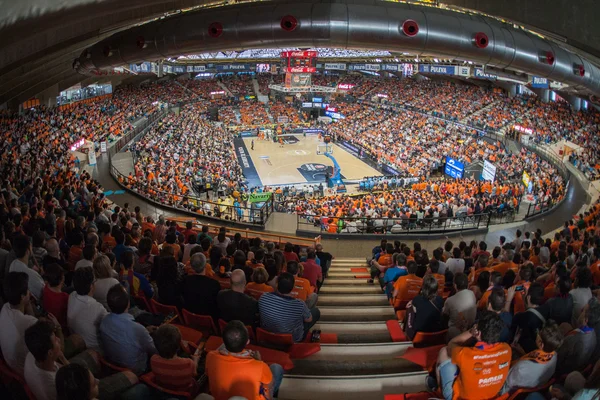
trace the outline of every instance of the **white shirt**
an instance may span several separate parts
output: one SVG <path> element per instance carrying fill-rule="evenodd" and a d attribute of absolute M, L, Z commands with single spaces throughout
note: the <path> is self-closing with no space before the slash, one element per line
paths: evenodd
<path fill-rule="evenodd" d="M 24 377 L 27 384 L 35 396 L 37 400 L 55 400 L 57 396 L 55 382 L 56 371 L 61 367 L 55 362 L 55 370 L 51 371 L 43 370 L 36 365 L 34 356 L 30 353 L 28 353 L 25 360 Z"/>
<path fill-rule="evenodd" d="M 119 283 L 119 281 L 113 277 L 109 278 L 104 278 L 96 280 L 94 285 L 94 289 L 93 298 L 97 301 L 102 304 L 107 311 L 110 311 L 107 304 L 107 294 L 110 288 Z"/>
<path fill-rule="evenodd" d="M 25 264 L 16 258 L 10 265 L 9 272 L 25 272 L 29 277 L 28 284 L 28 288 L 32 295 L 37 299 L 41 299 L 43 291 L 45 284 L 43 279 L 38 272 L 30 268 Z"/>
<path fill-rule="evenodd" d="M 75 270 L 86 267 L 93 267 L 93 261 L 85 259 L 82 259 L 78 261 L 75 266 Z"/>
<path fill-rule="evenodd" d="M 71 332 L 80 335 L 85 341 L 87 348 L 100 351 L 100 345 L 98 339 L 98 329 L 102 320 L 108 313 L 104 306 L 92 297 L 79 295 L 75 292 L 72 292 L 69 299 L 67 314 L 67 322 Z"/>
<path fill-rule="evenodd" d="M 448 270 L 449 270 L 455 275 L 458 273 L 464 273 L 465 266 L 465 262 L 463 259 L 457 258 L 448 258 L 446 262 L 446 266 Z"/>
<path fill-rule="evenodd" d="M 578 320 L 583 308 L 587 305 L 589 301 L 592 297 L 592 293 L 590 288 L 575 288 L 569 292 L 573 298 L 573 305 L 572 326 L 578 326 Z"/>
<path fill-rule="evenodd" d="M 454 295 L 449 297 L 446 301 L 443 308 L 442 313 L 449 315 L 449 322 L 448 324 L 449 328 L 459 326 L 466 328 L 470 327 L 475 321 L 477 309 L 477 302 L 474 294 L 469 288 L 458 292 Z"/>
<path fill-rule="evenodd" d="M 20 375 L 23 375 L 25 360 L 28 350 L 25 344 L 24 337 L 25 330 L 36 323 L 37 319 L 32 316 L 23 314 L 20 310 L 12 308 L 9 303 L 5 303 L 0 312 L 0 346 L 6 363 L 15 371 Z"/>

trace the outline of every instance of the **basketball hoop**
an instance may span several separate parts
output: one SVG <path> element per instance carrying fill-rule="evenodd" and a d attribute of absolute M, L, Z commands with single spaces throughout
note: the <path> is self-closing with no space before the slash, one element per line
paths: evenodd
<path fill-rule="evenodd" d="M 318 146 L 317 144 L 316 154 L 319 155 L 332 154 L 333 152 L 333 148 L 331 144 L 319 144 Z"/>

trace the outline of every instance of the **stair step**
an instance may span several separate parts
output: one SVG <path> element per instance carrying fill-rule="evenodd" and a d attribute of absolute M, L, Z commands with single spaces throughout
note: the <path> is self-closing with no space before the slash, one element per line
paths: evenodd
<path fill-rule="evenodd" d="M 413 372 L 409 373 L 359 376 L 309 376 L 285 375 L 277 397 L 281 400 L 307 400 L 339 398 L 345 400 L 381 400 L 384 394 L 412 393 L 426 390 L 425 383 L 426 372 Z"/>
<path fill-rule="evenodd" d="M 351 285 L 374 286 L 367 283 L 368 278 L 341 277 L 329 277 L 325 282 L 323 286 L 328 285 Z"/>
<path fill-rule="evenodd" d="M 294 367 L 289 375 L 332 376 L 373 375 L 403 373 L 422 371 L 422 367 L 410 361 L 400 358 L 389 357 L 388 359 L 382 360 L 357 360 L 350 362 L 339 360 L 311 360 L 310 358 L 294 360 Z"/>
<path fill-rule="evenodd" d="M 327 279 L 345 277 L 353 277 L 357 275 L 363 275 L 368 274 L 368 272 L 358 273 L 350 271 L 351 270 L 345 271 L 333 271 L 330 269 L 327 275 Z"/>
<path fill-rule="evenodd" d="M 329 322 L 323 321 L 325 322 L 318 322 L 313 329 L 319 329 L 325 333 L 348 334 L 360 334 L 383 333 L 389 334 L 386 323 L 382 321 L 380 322 Z"/>
<path fill-rule="evenodd" d="M 364 294 L 381 294 L 383 293 L 381 289 L 378 285 L 363 285 L 359 286 L 351 285 L 335 285 L 325 285 L 321 288 L 319 293 L 324 294 L 332 294 L 337 293 L 344 294 L 348 294 L 352 293 L 357 295 Z"/>
<path fill-rule="evenodd" d="M 393 308 L 389 305 L 384 307 L 368 307 L 359 306 L 342 308 L 336 307 L 320 306 L 321 316 L 320 321 L 325 322 L 364 322 L 385 321 L 396 318 Z"/>
<path fill-rule="evenodd" d="M 385 294 L 369 294 L 361 295 L 358 299 L 356 295 L 348 294 L 326 294 L 320 293 L 318 303 L 319 307 L 328 306 L 342 307 L 343 306 L 353 307 L 360 306 L 388 306 L 389 303 Z"/>
<path fill-rule="evenodd" d="M 353 361 L 376 360 L 385 360 L 400 356 L 410 347 L 412 347 L 412 342 L 389 342 L 385 343 L 349 344 L 321 344 L 321 350 L 313 355 L 305 359 L 312 361 L 319 360 Z"/>

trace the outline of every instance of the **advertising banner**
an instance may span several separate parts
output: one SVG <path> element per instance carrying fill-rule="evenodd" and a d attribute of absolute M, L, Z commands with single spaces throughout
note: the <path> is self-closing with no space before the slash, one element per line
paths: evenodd
<path fill-rule="evenodd" d="M 448 175 L 453 178 L 462 178 L 464 173 L 464 164 L 456 160 L 449 157 L 446 157 L 446 162 L 444 172 Z"/>
<path fill-rule="evenodd" d="M 422 73 L 438 74 L 451 75 L 456 75 L 456 66 L 439 65 L 419 64 L 419 72 Z"/>
<path fill-rule="evenodd" d="M 396 72 L 400 70 L 400 66 L 397 64 L 383 64 L 381 69 L 384 71 L 394 71 Z"/>
<path fill-rule="evenodd" d="M 473 77 L 480 79 L 495 80 L 497 80 L 498 76 L 497 75 L 489 74 L 485 73 L 483 69 L 481 68 L 475 68 L 474 71 Z"/>
<path fill-rule="evenodd" d="M 303 108 L 310 108 L 312 107 L 312 103 L 310 102 L 303 102 L 302 105 Z"/>
<path fill-rule="evenodd" d="M 185 67 L 181 66 L 173 66 L 173 72 L 176 73 L 180 73 L 182 74 L 186 72 L 185 69 Z"/>
<path fill-rule="evenodd" d="M 380 71 L 382 65 L 378 64 L 352 64 L 350 67 L 351 70 L 355 70 L 372 71 Z"/>
<path fill-rule="evenodd" d="M 344 63 L 325 63 L 323 67 L 327 70 L 346 70 L 346 64 Z"/>
<path fill-rule="evenodd" d="M 250 71 L 251 69 L 250 64 L 218 64 L 220 65 L 216 65 L 216 70 L 219 72 L 227 72 L 246 71 Z"/>
<path fill-rule="evenodd" d="M 489 181 L 494 182 L 496 173 L 496 166 L 492 163 L 486 160 L 485 159 L 482 174 L 482 178 Z"/>
<path fill-rule="evenodd" d="M 326 115 L 334 119 L 344 119 L 345 117 L 345 116 L 339 113 L 334 112 L 330 111 L 325 111 L 325 115 Z"/>
<path fill-rule="evenodd" d="M 101 153 L 106 153 L 107 151 L 107 143 L 106 141 L 102 141 L 100 144 L 100 147 Z"/>
<path fill-rule="evenodd" d="M 357 85 L 353 84 L 343 83 L 341 83 L 339 84 L 338 85 L 338 90 L 342 90 L 345 91 L 350 90 Z"/>
<path fill-rule="evenodd" d="M 529 174 L 525 171 L 524 170 L 522 177 L 522 181 L 526 187 L 528 187 L 530 182 L 530 178 Z"/>
<path fill-rule="evenodd" d="M 307 73 L 303 73 L 295 74 L 287 73 L 285 81 L 286 83 L 285 87 L 296 88 L 302 88 L 311 86 L 311 74 Z"/>
<path fill-rule="evenodd" d="M 283 58 L 313 58 L 318 56 L 318 52 L 316 51 L 284 51 L 286 52 L 281 52 L 280 57 Z"/>
<path fill-rule="evenodd" d="M 187 66 L 187 72 L 204 72 L 206 69 L 206 67 L 202 65 L 196 65 L 194 66 Z"/>
<path fill-rule="evenodd" d="M 536 76 L 532 76 L 531 79 L 531 87 L 536 88 L 542 88 L 547 89 L 549 86 L 549 82 L 547 78 L 538 77 Z"/>
<path fill-rule="evenodd" d="M 457 75 L 467 77 L 471 75 L 471 68 L 467 66 L 458 66 L 457 69 Z"/>
<path fill-rule="evenodd" d="M 286 72 L 291 73 L 312 73 L 316 72 L 316 67 L 287 67 L 286 70 Z"/>
<path fill-rule="evenodd" d="M 271 192 L 264 192 L 262 193 L 254 193 L 250 194 L 249 198 L 249 202 L 252 203 L 259 203 L 268 201 L 271 198 L 272 194 Z"/>

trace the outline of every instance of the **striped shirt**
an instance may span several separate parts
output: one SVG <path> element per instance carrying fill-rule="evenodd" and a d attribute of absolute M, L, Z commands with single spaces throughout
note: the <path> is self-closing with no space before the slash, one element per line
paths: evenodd
<path fill-rule="evenodd" d="M 175 357 L 171 359 L 166 359 L 156 354 L 152 356 L 150 363 L 152 371 L 155 375 L 155 379 L 158 384 L 168 389 L 179 391 L 192 391 L 195 382 L 194 377 L 196 374 L 196 365 L 192 359 Z"/>
<path fill-rule="evenodd" d="M 304 320 L 311 318 L 311 313 L 306 304 L 302 301 L 276 293 L 264 293 L 260 298 L 258 303 L 261 323 L 261 327 L 266 330 L 273 333 L 287 333 L 292 334 L 294 341 L 298 342 L 302 341 L 304 334 Z"/>

